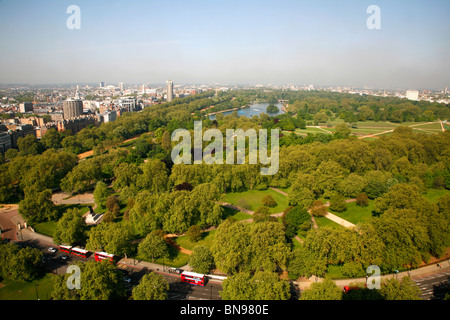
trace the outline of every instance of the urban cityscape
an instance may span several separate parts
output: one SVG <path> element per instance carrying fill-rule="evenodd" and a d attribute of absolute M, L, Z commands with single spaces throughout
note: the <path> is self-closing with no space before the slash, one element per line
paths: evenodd
<path fill-rule="evenodd" d="M 124 308 L 151 307 L 170 317 L 261 317 L 267 319 L 335 301 L 351 301 L 329 310 L 338 313 L 370 301 L 423 301 L 422 310 L 444 307 L 450 298 L 450 106 L 448 45 L 443 39 L 450 29 L 448 2 L 433 0 L 430 4 L 380 1 L 376 4 L 362 4 L 355 1 L 308 3 L 303 1 L 210 3 L 202 1 L 172 3 L 136 1 L 60 3 L 44 3 L 0 1 L 0 38 L 7 46 L 0 60 L 0 192 L 0 301 L 38 301 L 50 309 L 56 301 L 83 300 L 110 300 Z M 11 27 L 20 12 L 26 18 L 23 25 Z M 135 21 L 122 22 L 123 17 L 132 14 Z M 421 23 L 407 25 L 412 17 Z M 414 304 L 400 305 L 414 311 Z M 138 300 L 148 304 L 136 306 Z"/>

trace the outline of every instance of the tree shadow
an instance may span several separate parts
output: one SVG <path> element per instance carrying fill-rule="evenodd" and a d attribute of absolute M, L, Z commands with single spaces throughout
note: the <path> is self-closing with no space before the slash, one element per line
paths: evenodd
<path fill-rule="evenodd" d="M 380 294 L 378 290 L 374 289 L 370 289 L 366 287 L 360 288 L 362 287 L 358 287 L 350 290 L 342 295 L 342 300 L 384 300 L 384 297 Z"/>
<path fill-rule="evenodd" d="M 443 300 L 447 294 L 448 295 L 450 296 L 450 275 L 446 280 L 441 283 L 437 285 L 433 285 L 433 297 L 430 299 L 435 300 Z"/>
<path fill-rule="evenodd" d="M 173 282 L 169 283 L 169 300 L 183 300 L 187 298 L 189 294 L 191 294 L 193 291 L 192 285 L 189 284 L 184 282 L 178 281 L 177 282 Z"/>

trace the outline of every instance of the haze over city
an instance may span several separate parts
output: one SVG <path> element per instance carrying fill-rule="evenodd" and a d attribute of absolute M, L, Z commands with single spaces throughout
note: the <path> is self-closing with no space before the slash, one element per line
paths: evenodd
<path fill-rule="evenodd" d="M 135 83 L 163 83 L 168 79 L 174 79 L 178 83 L 287 84 L 342 85 L 346 86 L 388 88 L 441 89 L 448 85 L 450 71 L 448 34 L 450 30 L 450 23 L 447 17 L 450 7 L 449 1 L 375 1 L 225 1 L 20 1 L 0 0 L 0 40 L 3 46 L 0 62 L 0 83 L 30 83 L 37 84 L 60 83 L 97 83 L 101 81 Z M 70 15 L 65 11 L 71 4 L 80 7 L 80 29 L 70 30 L 65 24 Z M 365 23 L 371 15 L 365 11 L 373 3 L 380 8 L 380 29 L 370 30 Z"/>

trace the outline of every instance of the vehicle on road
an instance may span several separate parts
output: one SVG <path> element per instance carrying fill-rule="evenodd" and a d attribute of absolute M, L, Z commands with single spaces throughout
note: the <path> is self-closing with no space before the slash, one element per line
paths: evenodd
<path fill-rule="evenodd" d="M 184 271 L 182 269 L 174 268 L 172 267 L 168 269 L 169 273 L 175 273 L 180 274 Z"/>
<path fill-rule="evenodd" d="M 86 250 L 78 247 L 74 247 L 70 246 L 60 245 L 59 248 L 60 251 L 65 253 L 75 255 L 81 257 L 86 258 L 92 253 L 88 250 Z"/>
<path fill-rule="evenodd" d="M 204 286 L 205 286 L 206 282 L 206 276 L 203 274 L 196 273 L 192 272 L 184 271 L 181 274 L 181 281 L 184 282 L 195 285 Z"/>
<path fill-rule="evenodd" d="M 129 283 L 131 282 L 131 278 L 127 277 L 125 277 L 123 278 L 124 282 Z"/>
<path fill-rule="evenodd" d="M 54 249 L 56 248 L 50 247 L 48 249 L 49 252 L 54 253 L 58 250 Z"/>
<path fill-rule="evenodd" d="M 114 261 L 114 254 L 110 254 L 105 252 L 95 252 L 94 256 L 96 261 L 101 261 L 106 260 L 112 262 Z"/>

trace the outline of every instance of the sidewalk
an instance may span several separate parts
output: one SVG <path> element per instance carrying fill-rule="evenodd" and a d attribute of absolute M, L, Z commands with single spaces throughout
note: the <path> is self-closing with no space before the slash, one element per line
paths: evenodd
<path fill-rule="evenodd" d="M 441 261 L 429 265 L 408 271 L 399 272 L 398 274 L 390 273 L 392 274 L 382 275 L 380 277 L 382 281 L 386 279 L 396 278 L 400 280 L 404 277 L 410 276 L 413 279 L 417 279 L 428 276 L 434 274 L 450 270 L 450 259 L 445 260 Z M 342 287 L 347 286 L 351 284 L 361 283 L 366 284 L 366 277 L 363 278 L 339 279 L 334 281 L 338 287 Z M 313 276 L 307 280 L 301 281 L 294 281 L 295 284 L 299 286 L 302 290 L 306 288 L 309 288 L 312 283 L 322 281 L 322 278 Z M 438 263 L 441 267 L 437 267 Z"/>
<path fill-rule="evenodd" d="M 138 269 L 146 269 L 154 271 L 161 273 L 165 273 L 170 274 L 167 269 L 171 268 L 170 266 L 157 264 L 144 261 L 138 260 L 131 258 L 123 258 L 116 264 L 119 266 L 123 265 L 124 266 L 130 267 Z M 192 271 L 192 269 L 189 265 L 185 265 L 185 266 L 178 268 L 186 271 Z"/>

